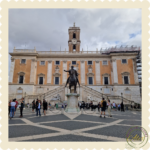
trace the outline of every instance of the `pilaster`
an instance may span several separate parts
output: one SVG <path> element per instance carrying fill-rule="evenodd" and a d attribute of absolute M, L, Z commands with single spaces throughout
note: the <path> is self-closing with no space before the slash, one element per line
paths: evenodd
<path fill-rule="evenodd" d="M 52 61 L 48 61 L 48 65 L 47 78 L 47 84 L 51 84 L 52 72 Z"/>
<path fill-rule="evenodd" d="M 34 85 L 35 79 L 35 59 L 32 59 L 31 61 L 31 65 L 30 78 L 30 83 L 33 83 Z"/>
<path fill-rule="evenodd" d="M 15 64 L 15 59 L 13 58 L 11 58 L 11 65 L 9 78 L 9 82 L 12 83 L 13 83 L 13 77 Z"/>
<path fill-rule="evenodd" d="M 84 86 L 85 82 L 85 61 L 81 60 L 81 72 L 80 70 L 81 74 L 81 84 L 83 84 Z"/>
<path fill-rule="evenodd" d="M 64 73 L 64 70 L 67 70 L 67 61 L 65 60 L 64 59 L 63 64 L 63 84 L 64 86 L 67 80 L 67 75 L 65 71 Z"/>
<path fill-rule="evenodd" d="M 134 58 L 132 59 L 133 63 L 133 68 L 134 76 L 134 80 L 135 84 L 138 84 L 139 83 L 138 76 L 137 67 L 136 62 L 136 58 Z"/>
<path fill-rule="evenodd" d="M 113 73 L 114 81 L 114 85 L 118 84 L 118 77 L 117 68 L 116 59 L 112 59 L 112 61 Z"/>
<path fill-rule="evenodd" d="M 99 61 L 95 61 L 95 65 L 96 77 L 96 83 L 98 86 L 101 82 L 100 81 L 100 62 Z"/>

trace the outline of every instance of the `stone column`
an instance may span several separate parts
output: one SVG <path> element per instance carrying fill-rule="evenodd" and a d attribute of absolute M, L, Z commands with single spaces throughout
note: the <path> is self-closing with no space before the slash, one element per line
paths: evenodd
<path fill-rule="evenodd" d="M 11 65 L 9 77 L 9 82 L 12 83 L 13 83 L 13 76 L 14 72 L 15 60 L 14 58 L 11 58 Z"/>
<path fill-rule="evenodd" d="M 67 70 L 67 61 L 63 61 L 63 81 L 63 85 L 65 85 L 67 80 L 67 74 L 68 73 L 64 72 L 64 70 Z"/>
<path fill-rule="evenodd" d="M 112 59 L 112 64 L 113 70 L 114 84 L 118 84 L 118 77 L 117 68 L 116 59 Z"/>
<path fill-rule="evenodd" d="M 31 65 L 30 78 L 30 83 L 33 83 L 34 85 L 35 79 L 35 63 L 36 63 L 35 59 L 32 59 L 31 61 Z"/>
<path fill-rule="evenodd" d="M 85 63 L 82 59 L 81 64 L 81 72 L 80 70 L 81 74 L 81 84 L 83 84 L 84 86 L 85 82 Z"/>
<path fill-rule="evenodd" d="M 95 65 L 96 75 L 96 83 L 98 86 L 101 82 L 100 81 L 100 62 L 99 61 L 95 61 Z"/>
<path fill-rule="evenodd" d="M 134 80 L 135 84 L 139 84 L 138 75 L 136 63 L 136 58 L 134 58 L 132 59 L 133 63 L 133 68 L 134 76 Z"/>
<path fill-rule="evenodd" d="M 47 84 L 51 84 L 52 72 L 52 61 L 48 61 L 48 65 L 47 78 Z"/>

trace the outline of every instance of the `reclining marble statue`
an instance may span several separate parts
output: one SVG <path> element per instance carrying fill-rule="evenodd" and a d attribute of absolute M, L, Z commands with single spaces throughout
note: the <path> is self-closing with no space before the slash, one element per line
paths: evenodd
<path fill-rule="evenodd" d="M 74 93 L 77 93 L 76 89 L 77 83 L 78 83 L 80 87 L 80 84 L 78 78 L 78 74 L 76 70 L 74 70 L 74 65 L 73 67 L 72 65 L 70 70 L 64 70 L 65 72 L 69 72 L 69 76 L 66 83 L 65 88 L 67 85 L 68 84 L 69 84 L 70 94 L 71 92 L 71 87 L 74 86 Z"/>
<path fill-rule="evenodd" d="M 61 98 L 59 94 L 56 94 L 58 95 L 54 97 L 49 101 L 61 101 Z"/>

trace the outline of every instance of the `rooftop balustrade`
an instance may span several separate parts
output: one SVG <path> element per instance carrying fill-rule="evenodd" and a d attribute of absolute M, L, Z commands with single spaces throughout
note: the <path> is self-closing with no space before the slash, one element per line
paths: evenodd
<path fill-rule="evenodd" d="M 125 46 L 127 47 L 120 46 L 122 47 L 118 47 L 106 48 L 108 49 L 104 48 L 99 49 L 101 50 L 96 49 L 96 51 L 90 50 L 91 51 L 87 50 L 83 50 L 83 48 L 81 51 L 77 52 L 75 51 L 71 52 L 64 50 L 66 51 L 50 51 L 52 50 L 48 51 L 38 51 L 34 48 L 35 49 L 15 49 L 14 47 L 13 53 L 31 53 L 46 54 L 69 54 L 67 55 L 75 53 L 73 54 L 106 54 L 115 53 L 134 52 L 139 52 L 141 50 L 140 47 L 132 47 L 134 46 L 129 47 Z"/>

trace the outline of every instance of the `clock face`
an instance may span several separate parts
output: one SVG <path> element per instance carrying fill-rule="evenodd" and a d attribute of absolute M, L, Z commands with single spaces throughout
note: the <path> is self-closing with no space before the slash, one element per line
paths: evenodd
<path fill-rule="evenodd" d="M 76 39 L 72 39 L 72 43 L 75 44 L 77 43 L 77 40 Z"/>

